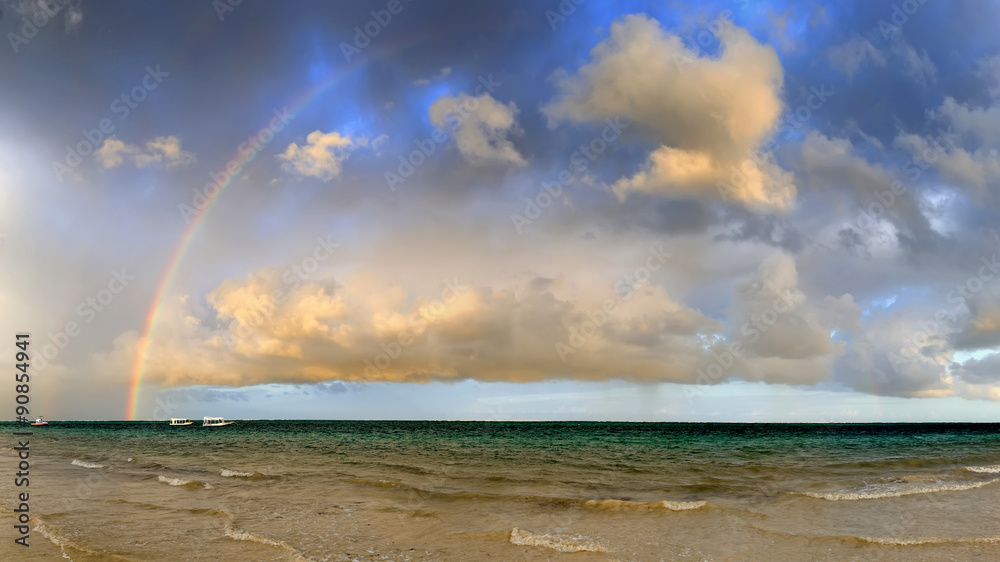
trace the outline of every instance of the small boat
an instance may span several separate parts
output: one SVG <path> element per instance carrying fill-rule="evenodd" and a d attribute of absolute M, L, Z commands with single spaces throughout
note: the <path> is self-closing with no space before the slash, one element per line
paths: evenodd
<path fill-rule="evenodd" d="M 169 426 L 189 426 L 194 424 L 190 419 L 184 418 L 170 418 Z"/>
<path fill-rule="evenodd" d="M 33 426 L 46 426 L 50 424 L 42 418 L 44 417 L 38 417 L 35 422 L 30 425 Z"/>
<path fill-rule="evenodd" d="M 231 425 L 235 422 L 229 421 L 225 421 L 224 418 L 218 417 L 204 417 L 202 427 L 209 428 L 218 427 L 222 427 Z"/>

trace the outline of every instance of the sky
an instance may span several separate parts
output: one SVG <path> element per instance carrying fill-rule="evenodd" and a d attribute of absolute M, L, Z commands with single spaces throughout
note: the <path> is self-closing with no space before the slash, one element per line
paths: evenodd
<path fill-rule="evenodd" d="M 796 2 L 740 0 L 688 1 L 335 2 L 0 0 L 0 247 L 0 350 L 15 365 L 15 333 L 30 333 L 30 413 L 56 419 L 262 418 L 709 421 L 996 421 L 1000 416 L 1000 40 L 1000 3 L 965 0 Z M 15 383 L 0 386 L 0 402 L 14 404 Z"/>

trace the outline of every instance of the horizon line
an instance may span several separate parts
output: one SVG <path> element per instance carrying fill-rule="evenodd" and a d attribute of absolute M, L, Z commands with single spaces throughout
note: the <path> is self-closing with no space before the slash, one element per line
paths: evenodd
<path fill-rule="evenodd" d="M 643 424 L 647 423 L 660 424 L 787 424 L 834 425 L 888 424 L 1000 424 L 1000 419 L 992 421 L 932 420 L 910 421 L 791 421 L 756 420 L 750 421 L 712 420 L 601 420 L 569 419 L 565 420 L 545 419 L 520 420 L 474 419 L 377 419 L 303 418 L 223 418 L 228 421 L 242 421 L 246 422 L 271 421 L 282 422 L 286 421 L 305 422 L 436 422 L 453 423 L 457 422 L 530 423 L 628 423 Z M 170 418 L 162 419 L 144 419 L 138 420 L 116 419 L 108 419 L 46 420 L 50 423 L 57 422 L 83 423 L 92 422 L 140 423 L 161 422 L 169 422 Z M 5 420 L 0 423 L 8 424 L 17 424 L 17 420 Z"/>

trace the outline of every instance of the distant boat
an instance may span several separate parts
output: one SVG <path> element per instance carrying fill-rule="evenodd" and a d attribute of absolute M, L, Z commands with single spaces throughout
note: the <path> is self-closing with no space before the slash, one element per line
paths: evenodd
<path fill-rule="evenodd" d="M 50 424 L 42 418 L 44 417 L 38 417 L 35 422 L 30 425 L 33 426 L 46 426 Z"/>
<path fill-rule="evenodd" d="M 229 421 L 225 421 L 224 418 L 218 417 L 204 417 L 202 427 L 210 428 L 215 427 L 222 427 L 231 425 L 235 422 Z"/>
<path fill-rule="evenodd" d="M 189 426 L 194 424 L 190 419 L 184 418 L 170 418 L 170 426 Z"/>

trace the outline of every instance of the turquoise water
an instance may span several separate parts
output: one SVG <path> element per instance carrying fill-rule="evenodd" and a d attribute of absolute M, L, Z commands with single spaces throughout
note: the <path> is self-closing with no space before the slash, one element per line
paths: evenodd
<path fill-rule="evenodd" d="M 242 559 L 468 559 L 473 551 L 502 559 L 547 559 L 558 557 L 633 560 L 687 559 L 724 560 L 750 557 L 911 559 L 1000 554 L 994 522 L 1000 517 L 1000 424 L 722 424 L 523 422 L 244 421 L 226 428 L 170 427 L 161 422 L 56 422 L 32 435 L 32 464 L 37 496 L 31 508 L 42 526 L 34 541 L 72 559 L 158 559 L 180 552 L 190 559 L 232 556 Z M 12 517 L 14 487 L 5 482 L 2 506 Z"/>

